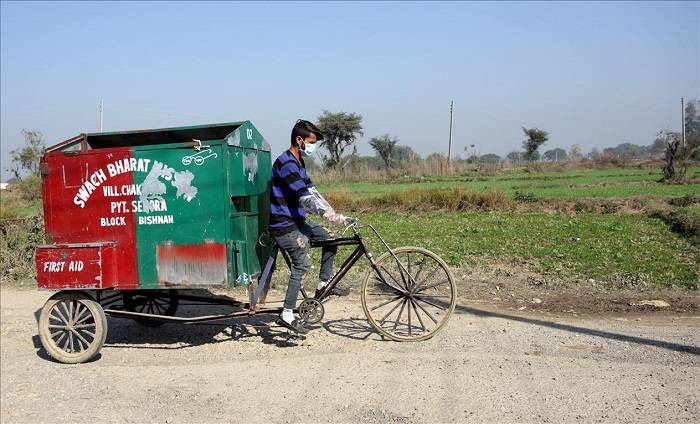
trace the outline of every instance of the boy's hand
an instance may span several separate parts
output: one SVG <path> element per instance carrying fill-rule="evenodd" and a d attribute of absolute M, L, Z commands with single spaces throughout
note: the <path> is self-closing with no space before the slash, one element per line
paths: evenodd
<path fill-rule="evenodd" d="M 348 217 L 343 216 L 345 215 L 335 213 L 334 211 L 331 211 L 327 212 L 323 215 L 325 219 L 326 219 L 330 222 L 337 225 L 343 225 L 345 224 Z"/>

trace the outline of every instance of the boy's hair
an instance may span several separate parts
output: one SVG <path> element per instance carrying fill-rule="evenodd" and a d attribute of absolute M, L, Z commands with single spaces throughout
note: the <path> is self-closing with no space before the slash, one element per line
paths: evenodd
<path fill-rule="evenodd" d="M 295 124 L 292 130 L 291 135 L 291 144 L 294 145 L 296 137 L 301 136 L 303 140 L 312 133 L 316 135 L 318 141 L 323 140 L 323 135 L 319 129 L 316 125 L 309 121 L 299 119 Z"/>

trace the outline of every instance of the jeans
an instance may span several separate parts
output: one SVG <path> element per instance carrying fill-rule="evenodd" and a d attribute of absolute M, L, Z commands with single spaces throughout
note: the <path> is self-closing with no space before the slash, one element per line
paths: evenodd
<path fill-rule="evenodd" d="M 287 252 L 291 260 L 291 272 L 284 304 L 284 308 L 293 309 L 296 307 L 296 302 L 302 282 L 311 267 L 310 249 L 309 240 L 317 241 L 330 239 L 334 237 L 329 231 L 320 225 L 312 221 L 306 220 L 303 226 L 296 230 L 280 236 L 274 236 L 274 238 L 280 248 Z M 319 277 L 321 281 L 329 281 L 332 276 L 333 264 L 334 258 L 337 252 L 337 246 L 324 246 L 322 249 L 322 256 Z"/>

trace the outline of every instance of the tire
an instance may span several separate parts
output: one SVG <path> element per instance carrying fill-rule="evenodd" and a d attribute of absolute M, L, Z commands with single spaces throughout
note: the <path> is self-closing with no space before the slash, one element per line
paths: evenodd
<path fill-rule="evenodd" d="M 162 295 L 162 292 L 157 290 L 150 290 L 128 291 L 123 292 L 123 302 L 125 310 L 132 312 L 159 315 L 173 316 L 177 311 L 179 304 L 179 300 L 177 296 L 177 290 L 171 289 L 168 296 Z M 149 327 L 157 327 L 163 325 L 164 321 L 134 318 L 135 321 L 142 325 Z"/>
<path fill-rule="evenodd" d="M 422 248 L 409 246 L 395 249 L 380 256 L 366 275 L 362 287 L 361 299 L 363 308 L 368 321 L 379 334 L 395 341 L 421 341 L 429 339 L 444 328 L 453 312 L 456 302 L 456 290 L 453 277 L 446 263 L 437 254 Z M 392 253 L 397 256 L 403 266 L 399 266 Z"/>
<path fill-rule="evenodd" d="M 59 362 L 71 364 L 88 362 L 100 352 L 107 335 L 107 321 L 102 307 L 87 294 L 80 291 L 62 291 L 53 295 L 44 305 L 41 309 L 38 326 L 38 330 L 41 342 L 48 355 Z"/>

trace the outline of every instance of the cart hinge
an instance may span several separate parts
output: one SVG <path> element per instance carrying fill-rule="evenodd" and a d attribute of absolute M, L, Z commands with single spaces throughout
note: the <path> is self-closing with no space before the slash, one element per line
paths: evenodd
<path fill-rule="evenodd" d="M 43 163 L 40 163 L 40 172 L 41 176 L 48 176 L 49 174 L 49 164 L 45 162 L 41 162 Z"/>

